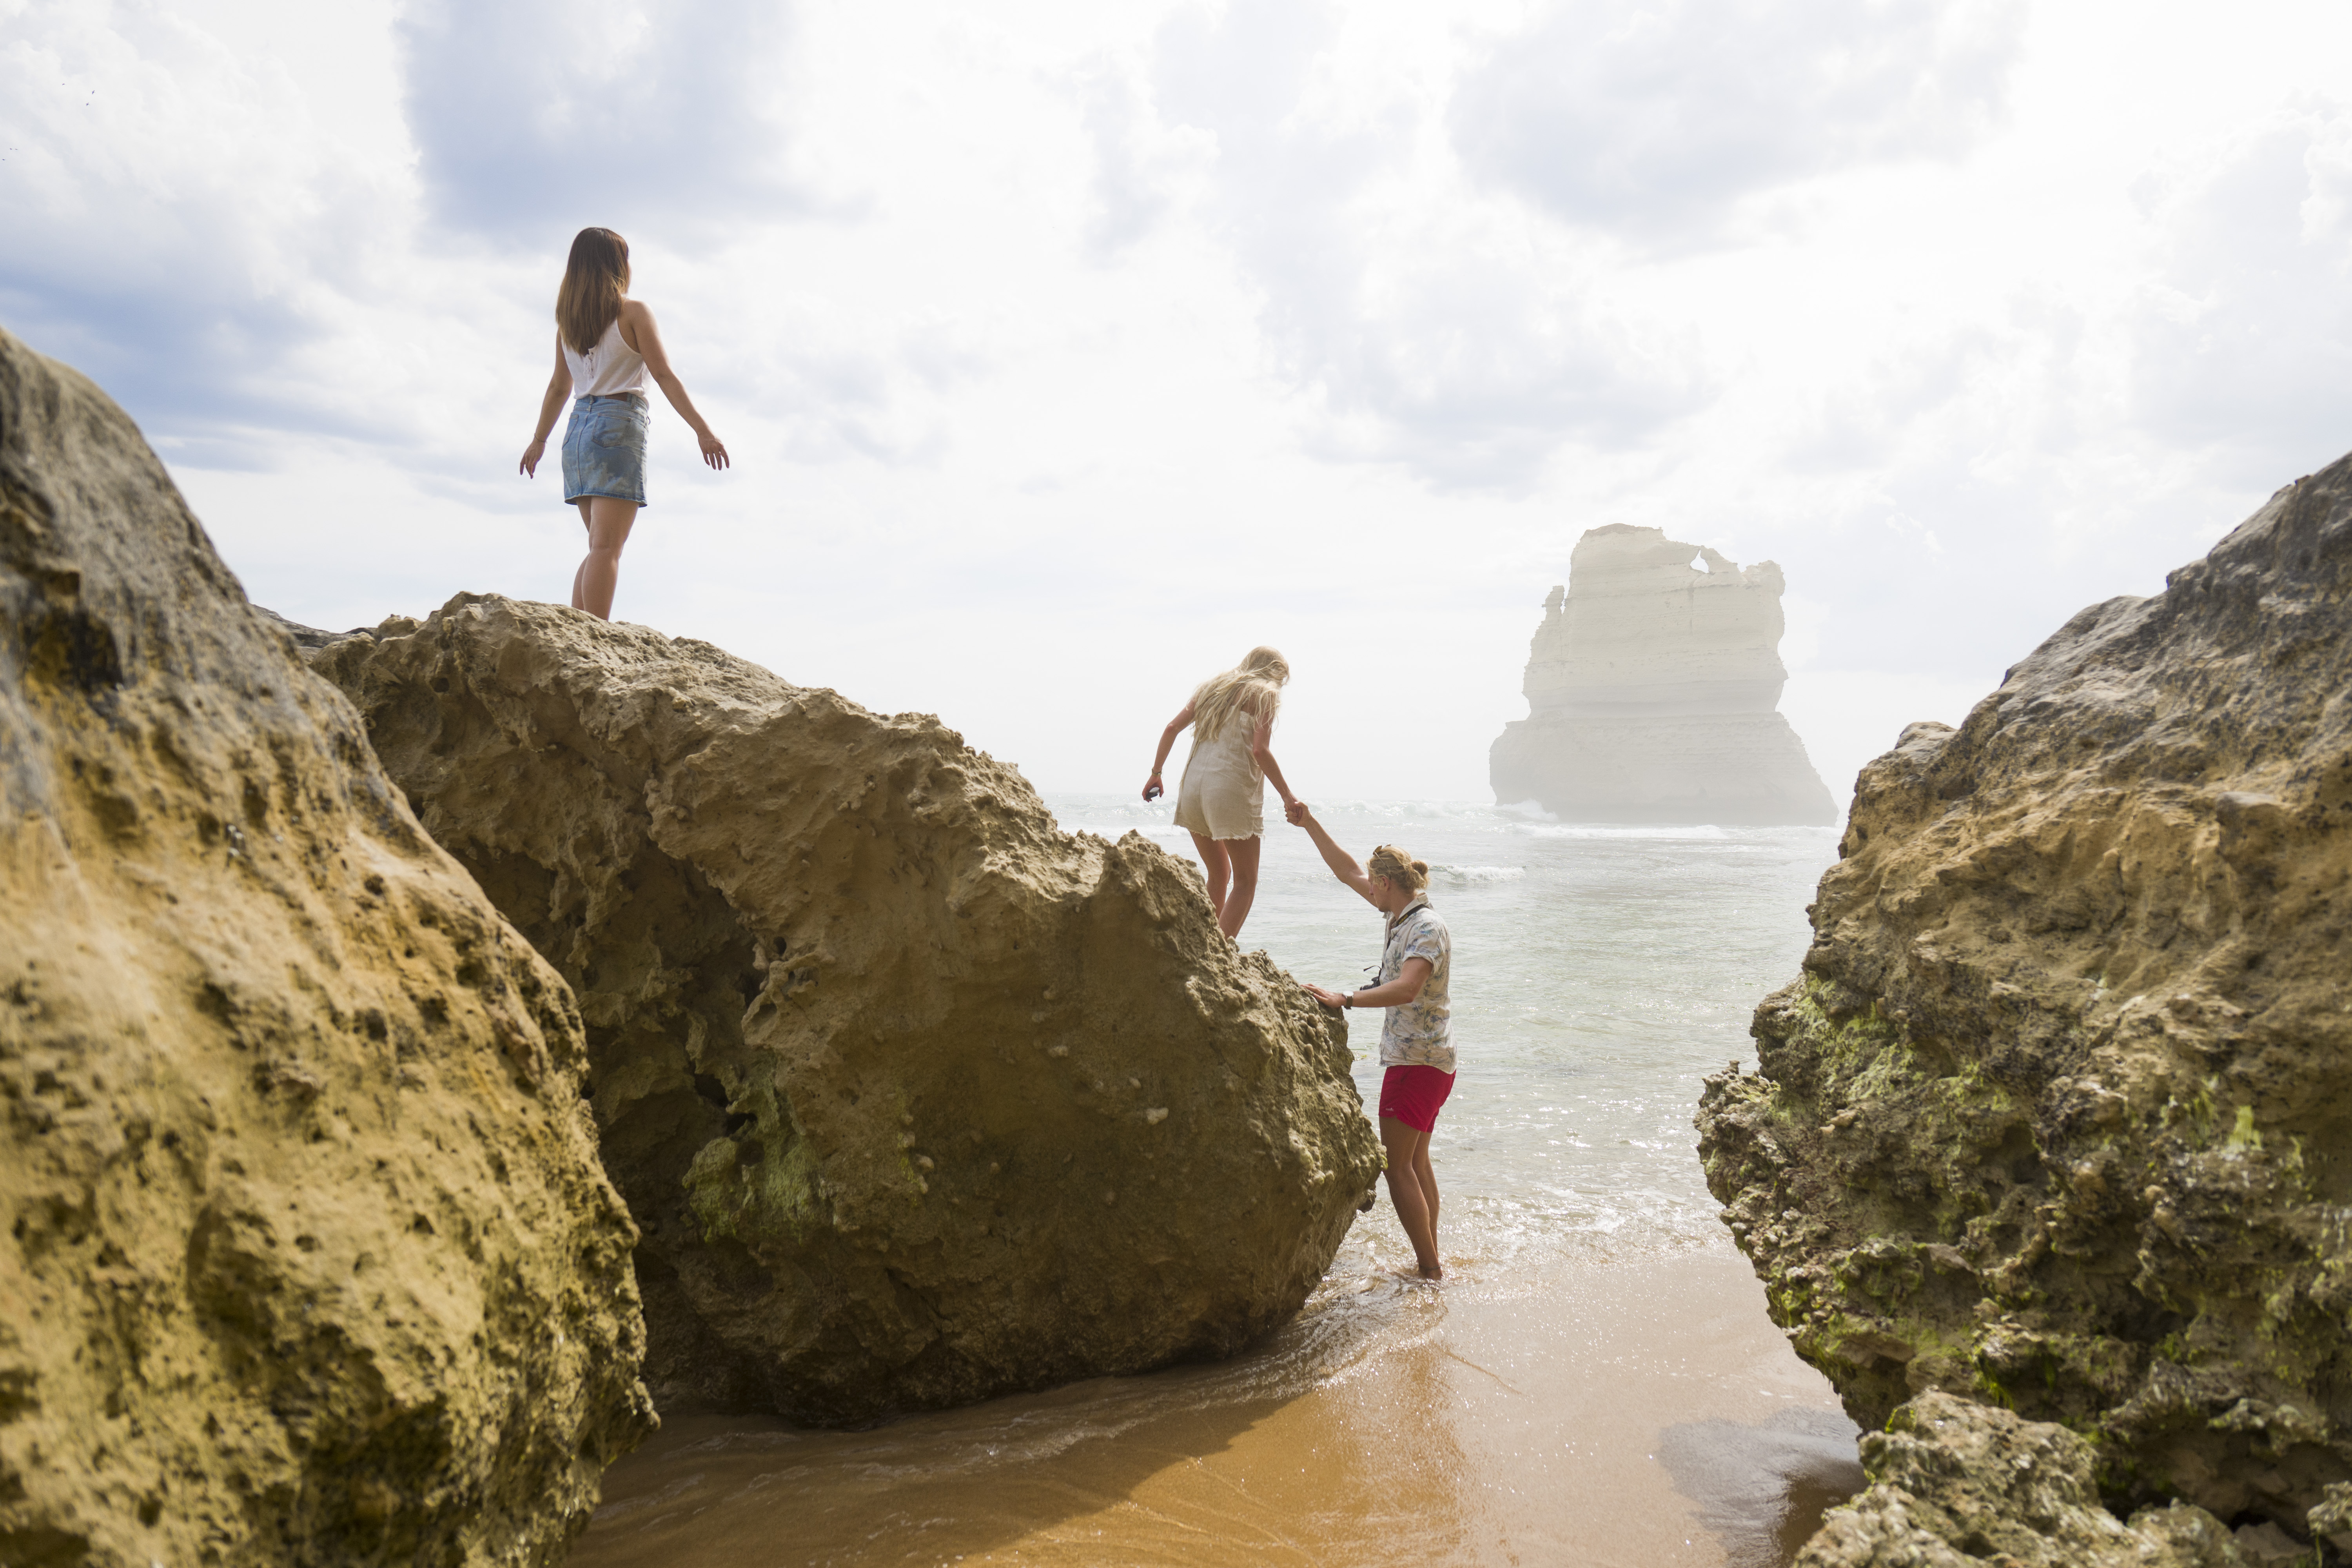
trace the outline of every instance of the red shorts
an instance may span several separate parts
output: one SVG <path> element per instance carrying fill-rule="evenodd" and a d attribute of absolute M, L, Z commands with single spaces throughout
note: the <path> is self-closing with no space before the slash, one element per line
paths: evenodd
<path fill-rule="evenodd" d="M 1455 1077 L 1428 1065 L 1392 1065 L 1385 1069 L 1379 1102 L 1379 1116 L 1382 1119 L 1396 1119 L 1423 1132 L 1432 1132 L 1439 1111 L 1454 1086 Z"/>

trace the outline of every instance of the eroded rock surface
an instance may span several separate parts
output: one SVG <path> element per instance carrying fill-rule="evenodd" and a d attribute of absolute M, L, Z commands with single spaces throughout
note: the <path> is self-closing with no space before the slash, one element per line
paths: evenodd
<path fill-rule="evenodd" d="M 636 1259 L 649 1321 L 648 1376 L 661 1403 L 772 1407 L 803 1419 L 852 1419 L 1234 1351 L 1295 1311 L 1328 1262 L 1379 1168 L 1379 1151 L 1349 1078 L 1343 1028 L 1261 955 L 1241 956 L 1215 930 L 1196 876 L 1148 841 L 1063 835 L 1024 782 L 926 716 L 877 717 L 828 691 L 797 689 L 714 647 L 549 606 L 463 595 L 425 622 L 396 621 L 314 656 L 361 707 L 378 751 L 427 826 L 573 984 L 587 1021 L 604 1157 L 645 1231 Z"/>
<path fill-rule="evenodd" d="M 87 380 L 0 333 L 0 1562 L 15 1564 L 507 1564 L 552 1562 L 593 1505 L 600 1469 L 649 1427 L 627 1215 L 602 1173 L 580 1093 L 582 1027 L 564 986 L 399 804 L 349 705 L 256 616 L 129 418 Z"/>
<path fill-rule="evenodd" d="M 2352 1471 L 2352 458 L 2282 492 L 2158 595 L 2087 608 L 2020 665 L 1958 729 L 1916 724 L 1864 773 L 1838 861 L 1822 881 L 1802 980 L 1763 1003 L 1754 1022 L 1763 1075 L 1710 1079 L 1698 1119 L 1708 1180 L 1799 1352 L 1827 1373 L 1866 1428 L 1919 1393 L 1947 1390 L 2062 1423 L 2095 1440 L 2100 1489 L 2117 1507 L 2180 1497 L 2235 1524 L 2264 1519 L 2304 1537 L 2329 1491 Z"/>
<path fill-rule="evenodd" d="M 1990 1563 L 2021 1568 L 2271 1568 L 2263 1527 L 2248 1531 L 2244 1547 L 2230 1527 L 2202 1509 L 2183 1503 L 2150 1506 L 2122 1521 L 2101 1503 L 2092 1446 L 2062 1425 L 2025 1422 L 2012 1413 L 1940 1393 L 1929 1393 L 1896 1410 L 1885 1431 L 1866 1436 L 1860 1446 L 1871 1487 L 1825 1517 L 1822 1528 L 1800 1552 L 1793 1568 L 1967 1568 Z"/>
<path fill-rule="evenodd" d="M 1490 750 L 1490 783 L 1499 803 L 1533 802 L 1564 819 L 1603 822 L 1831 825 L 1836 809 L 1797 735 L 1776 708 L 1787 674 L 1777 651 L 1783 630 L 1781 569 L 1769 561 L 1742 568 L 1715 551 L 1670 539 L 1660 529 L 1615 524 L 1587 531 L 1573 551 L 1570 583 L 1552 590 L 1532 644 L 1523 685 L 1530 717 L 1508 723 Z"/>

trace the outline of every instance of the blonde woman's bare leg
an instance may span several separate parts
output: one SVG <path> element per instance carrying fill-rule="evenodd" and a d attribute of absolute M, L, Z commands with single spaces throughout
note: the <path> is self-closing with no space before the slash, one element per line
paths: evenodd
<path fill-rule="evenodd" d="M 1423 1134 L 1416 1146 L 1413 1167 L 1425 1202 L 1433 1247 L 1435 1243 L 1441 1204 L 1438 1187 L 1429 1152 L 1432 1135 Z"/>
<path fill-rule="evenodd" d="M 620 558 L 640 503 L 601 496 L 583 499 L 577 502 L 588 531 L 588 552 L 575 574 L 572 606 L 608 620 L 616 586 Z"/>
<path fill-rule="evenodd" d="M 1222 924 L 1230 878 L 1230 865 L 1224 843 L 1194 832 L 1192 836 L 1204 869 L 1210 901 Z"/>
<path fill-rule="evenodd" d="M 1221 846 L 1228 854 L 1232 868 L 1232 882 L 1219 910 L 1219 926 L 1229 938 L 1237 936 L 1252 907 L 1258 878 L 1262 838 L 1255 837 L 1222 841 Z"/>
<path fill-rule="evenodd" d="M 1414 1250 L 1418 1273 L 1425 1279 L 1443 1279 L 1444 1272 L 1436 1244 L 1433 1173 L 1425 1188 L 1419 1173 L 1426 1166 L 1426 1148 L 1430 1135 L 1396 1118 L 1381 1117 L 1379 1125 L 1387 1157 L 1386 1178 L 1395 1213 Z"/>

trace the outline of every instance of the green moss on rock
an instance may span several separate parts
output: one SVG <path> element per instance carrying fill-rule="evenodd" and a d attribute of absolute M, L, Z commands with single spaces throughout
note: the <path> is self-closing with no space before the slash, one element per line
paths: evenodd
<path fill-rule="evenodd" d="M 1770 1311 L 1867 1427 L 1929 1393 L 1975 1401 L 2079 1434 L 2099 1489 L 2116 1507 L 2184 1498 L 2223 1518 L 2260 1517 L 2304 1535 L 2307 1511 L 2352 1476 L 2352 458 L 2287 489 L 2153 600 L 2117 599 L 2083 612 L 2020 666 L 1958 728 L 1917 724 L 1862 774 L 1838 863 L 1822 878 L 1803 975 L 1756 1010 L 1759 1073 L 1710 1078 L 1698 1111 L 1702 1161 L 1728 1226 L 1765 1281 Z"/>

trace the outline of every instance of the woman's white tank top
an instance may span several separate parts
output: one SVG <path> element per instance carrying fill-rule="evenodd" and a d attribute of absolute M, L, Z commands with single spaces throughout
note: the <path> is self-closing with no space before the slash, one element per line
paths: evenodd
<path fill-rule="evenodd" d="M 567 340 L 562 342 L 572 380 L 573 397 L 593 395 L 606 396 L 642 392 L 645 380 L 645 363 L 641 355 L 628 347 L 622 336 L 617 316 L 593 348 L 584 355 L 574 351 Z"/>

